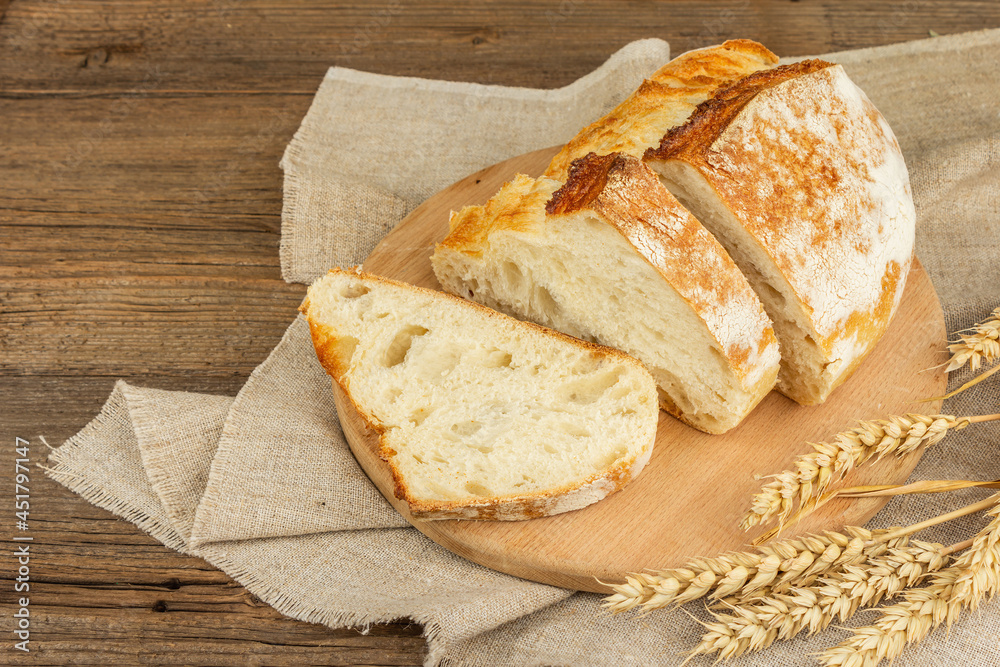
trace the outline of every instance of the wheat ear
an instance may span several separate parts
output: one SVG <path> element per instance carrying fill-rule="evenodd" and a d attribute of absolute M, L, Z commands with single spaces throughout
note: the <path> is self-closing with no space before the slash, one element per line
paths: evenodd
<path fill-rule="evenodd" d="M 884 598 L 898 594 L 902 590 L 917 583 L 929 573 L 939 570 L 946 562 L 943 545 L 917 541 L 910 543 L 903 536 L 887 546 L 887 552 L 870 556 L 862 565 L 850 565 L 822 577 L 809 586 L 792 588 L 786 593 L 775 593 L 746 604 L 729 604 L 730 613 L 714 614 L 715 622 L 705 623 L 706 632 L 691 655 L 718 653 L 723 660 L 768 647 L 775 641 L 790 639 L 805 630 L 811 635 L 824 629 L 835 620 L 846 621 L 862 606 L 874 606 Z"/>
<path fill-rule="evenodd" d="M 614 614 L 641 607 L 647 611 L 685 603 L 709 595 L 716 599 L 731 596 L 742 598 L 773 592 L 783 592 L 795 586 L 807 585 L 828 571 L 860 563 L 872 554 L 884 551 L 887 547 L 879 537 L 887 531 L 873 532 L 863 528 L 849 527 L 843 533 L 827 532 L 760 546 L 756 552 L 733 552 L 714 558 L 698 558 L 689 562 L 682 568 L 668 569 L 653 573 L 636 573 L 627 577 L 624 584 L 612 586 L 615 594 L 605 597 L 603 607 Z"/>
<path fill-rule="evenodd" d="M 952 355 L 945 372 L 950 372 L 958 369 L 968 363 L 972 371 L 976 371 L 983 362 L 989 362 L 1000 358 L 1000 307 L 993 310 L 989 319 L 974 326 L 971 334 L 959 336 L 959 340 L 952 342 L 948 345 L 948 350 Z"/>
<path fill-rule="evenodd" d="M 921 641 L 932 630 L 944 622 L 949 626 L 956 620 L 963 608 L 976 609 L 984 596 L 995 594 L 1000 587 L 1000 493 L 991 497 L 995 505 L 986 512 L 994 518 L 973 540 L 969 549 L 959 556 L 951 566 L 937 573 L 928 587 L 906 590 L 903 601 L 880 610 L 882 615 L 875 624 L 856 630 L 854 635 L 839 645 L 824 652 L 820 657 L 820 662 L 828 667 L 873 667 L 886 658 L 893 659 L 902 653 L 907 644 Z"/>
<path fill-rule="evenodd" d="M 777 516 L 781 524 L 788 517 L 797 500 L 800 508 L 807 510 L 824 493 L 832 482 L 842 478 L 855 467 L 874 457 L 878 459 L 891 454 L 900 456 L 914 451 L 922 446 L 930 446 L 940 441 L 949 431 L 962 429 L 977 420 L 973 418 L 959 418 L 949 415 L 929 415 L 909 414 L 905 416 L 892 416 L 886 420 L 862 421 L 856 428 L 837 434 L 832 442 L 810 443 L 813 451 L 797 457 L 793 469 L 776 474 L 774 480 L 765 484 L 752 500 L 752 506 L 740 525 L 745 530 Z"/>

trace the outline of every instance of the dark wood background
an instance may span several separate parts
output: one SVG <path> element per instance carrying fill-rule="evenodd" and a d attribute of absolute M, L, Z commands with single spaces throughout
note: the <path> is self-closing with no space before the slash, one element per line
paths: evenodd
<path fill-rule="evenodd" d="M 734 37 L 756 38 L 781 55 L 812 54 L 1000 26 L 1000 4 L 993 0 L 880 2 L 849 0 L 691 2 L 603 1 L 439 1 L 340 2 L 333 0 L 0 0 L 0 482 L 4 549 L 0 569 L 0 664 L 420 665 L 426 648 L 418 624 L 376 625 L 368 635 L 287 620 L 205 562 L 172 552 L 131 526 L 35 472 L 31 478 L 31 654 L 12 650 L 11 619 L 16 562 L 8 548 L 13 530 L 14 436 L 30 438 L 33 462 L 45 459 L 40 435 L 56 446 L 86 424 L 98 411 L 117 378 L 159 388 L 235 395 L 253 368 L 265 358 L 293 317 L 305 287 L 282 282 L 278 262 L 282 177 L 277 163 L 329 65 L 383 73 L 546 88 L 561 86 L 590 71 L 630 40 L 653 36 L 667 39 L 675 53 Z"/>

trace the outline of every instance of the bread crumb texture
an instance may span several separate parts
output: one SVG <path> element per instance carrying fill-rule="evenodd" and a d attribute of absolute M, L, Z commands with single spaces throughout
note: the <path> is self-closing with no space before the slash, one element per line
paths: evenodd
<path fill-rule="evenodd" d="M 655 383 L 642 365 L 627 355 L 513 319 L 483 307 L 440 293 L 369 275 L 335 270 L 312 286 L 304 306 L 319 359 L 349 397 L 364 420 L 381 435 L 381 454 L 392 470 L 397 496 L 406 500 L 414 516 L 429 518 L 521 519 L 577 509 L 605 497 L 632 479 L 648 460 L 655 435 L 658 409 Z"/>

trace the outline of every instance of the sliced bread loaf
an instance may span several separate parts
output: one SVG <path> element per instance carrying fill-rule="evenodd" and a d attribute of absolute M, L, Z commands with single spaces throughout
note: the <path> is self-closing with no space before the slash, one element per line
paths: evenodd
<path fill-rule="evenodd" d="M 592 152 L 602 155 L 618 151 L 639 158 L 647 148 L 656 146 L 666 131 L 683 123 L 698 106 L 718 90 L 751 73 L 774 67 L 778 62 L 778 57 L 756 41 L 742 40 L 729 40 L 721 45 L 695 50 L 682 54 L 659 69 L 632 94 L 605 116 L 583 129 L 554 157 L 545 173 L 548 177 L 564 183 L 573 161 Z"/>
<path fill-rule="evenodd" d="M 444 289 L 524 319 L 623 350 L 642 361 L 658 381 L 662 407 L 694 427 L 710 433 L 722 433 L 734 427 L 773 387 L 779 364 L 778 347 L 768 319 L 752 289 L 718 242 L 689 214 L 638 159 L 620 154 L 588 156 L 576 162 L 565 186 L 548 178 L 532 179 L 519 174 L 484 206 L 472 206 L 452 215 L 450 235 L 436 248 L 431 262 Z"/>
<path fill-rule="evenodd" d="M 686 124 L 667 133 L 658 147 L 649 150 L 644 158 L 672 192 L 719 239 L 752 283 L 774 324 L 783 357 L 778 389 L 801 404 L 819 404 L 850 374 L 879 341 L 901 299 L 913 252 L 915 217 L 907 171 L 897 141 L 884 118 L 839 66 L 813 59 L 753 74 L 725 89 L 699 107 Z"/>
<path fill-rule="evenodd" d="M 329 374 L 338 382 L 364 420 L 380 435 L 381 456 L 391 468 L 397 497 L 405 499 L 414 516 L 427 519 L 527 519 L 581 508 L 615 492 L 639 474 L 652 452 L 658 416 L 655 383 L 640 363 L 619 351 L 590 344 L 532 324 L 525 323 L 449 295 L 358 272 L 334 270 L 311 286 L 301 310 L 308 318 L 318 358 Z"/>

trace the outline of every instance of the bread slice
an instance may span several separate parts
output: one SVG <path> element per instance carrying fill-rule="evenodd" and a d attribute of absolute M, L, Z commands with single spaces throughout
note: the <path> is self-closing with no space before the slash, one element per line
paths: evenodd
<path fill-rule="evenodd" d="M 907 172 L 898 143 L 884 118 L 838 65 L 812 59 L 749 75 L 701 105 L 686 124 L 667 133 L 658 147 L 647 152 L 644 159 L 662 178 L 664 183 L 722 243 L 750 281 L 771 318 L 782 349 L 783 363 L 777 388 L 804 406 L 821 402 L 848 377 L 880 339 L 901 299 L 913 252 L 915 215 Z"/>
<path fill-rule="evenodd" d="M 391 468 L 397 497 L 406 500 L 413 515 L 425 519 L 527 519 L 579 509 L 614 493 L 639 474 L 652 453 L 658 417 L 655 383 L 640 363 L 627 355 L 524 322 L 452 296 L 363 273 L 334 270 L 311 286 L 301 310 L 308 318 L 318 359 L 354 404 L 359 414 L 380 436 L 381 456 Z"/>
<path fill-rule="evenodd" d="M 484 206 L 469 206 L 451 216 L 452 232 L 437 247 L 431 261 L 440 283 L 446 290 L 522 318 L 625 351 L 643 362 L 659 384 L 661 404 L 666 410 L 697 429 L 718 434 L 733 428 L 773 386 L 779 363 L 778 347 L 768 319 L 752 289 L 718 242 L 673 197 L 637 158 L 615 153 L 607 156 L 590 155 L 578 161 L 563 188 L 556 180 L 518 175 Z"/>
<path fill-rule="evenodd" d="M 636 91 L 605 116 L 580 131 L 553 159 L 544 175 L 564 183 L 573 161 L 592 152 L 602 155 L 619 152 L 641 158 L 647 148 L 656 146 L 666 131 L 684 122 L 699 104 L 707 99 L 718 90 L 751 73 L 776 66 L 779 59 L 761 44 L 748 40 L 731 40 L 719 45 L 687 52 L 670 61 L 642 83 Z"/>

